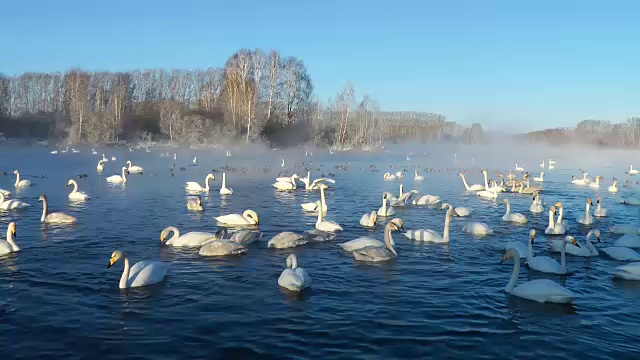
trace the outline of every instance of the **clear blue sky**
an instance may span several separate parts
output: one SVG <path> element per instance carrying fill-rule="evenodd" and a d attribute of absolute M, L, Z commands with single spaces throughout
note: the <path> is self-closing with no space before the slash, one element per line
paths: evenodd
<path fill-rule="evenodd" d="M 15 74 L 30 71 L 62 71 L 77 65 L 92 70 L 124 70 L 138 68 L 193 68 L 223 65 L 227 57 L 239 48 L 273 48 L 304 60 L 314 81 L 316 94 L 322 101 L 339 91 L 346 80 L 353 81 L 358 96 L 368 94 L 376 98 L 383 109 L 439 112 L 460 123 L 482 122 L 487 127 L 527 130 L 553 126 L 571 126 L 585 117 L 622 121 L 630 115 L 640 116 L 640 1 L 630 1 L 414 1 L 331 0 L 325 1 L 221 1 L 111 0 L 101 1 L 5 0 L 0 7 L 0 73 Z"/>

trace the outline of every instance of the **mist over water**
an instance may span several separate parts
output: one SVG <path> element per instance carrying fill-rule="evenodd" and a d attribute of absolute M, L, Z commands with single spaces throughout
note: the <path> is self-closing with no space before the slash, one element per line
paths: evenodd
<path fill-rule="evenodd" d="M 387 151 L 356 151 L 329 153 L 328 149 L 304 148 L 272 150 L 260 145 L 231 148 L 232 156 L 225 156 L 226 149 L 191 149 L 163 147 L 131 152 L 124 148 L 95 147 L 98 153 L 118 159 L 107 163 L 102 176 L 94 168 L 101 155 L 91 155 L 91 148 L 81 148 L 81 153 L 50 155 L 48 147 L 0 146 L 0 187 L 33 206 L 22 212 L 0 213 L 0 229 L 4 235 L 8 222 L 16 221 L 20 253 L 0 258 L 0 318 L 0 359 L 44 357 L 170 359 L 183 357 L 229 359 L 252 358 L 285 359 L 329 359 L 454 358 L 472 354 L 474 358 L 508 359 L 637 358 L 640 285 L 629 281 L 613 281 L 610 270 L 622 264 L 607 257 L 581 258 L 567 255 L 570 276 L 553 276 L 521 268 L 518 283 L 537 278 L 551 279 L 580 295 L 573 306 L 542 305 L 506 295 L 503 290 L 512 271 L 512 264 L 499 265 L 506 241 L 526 242 L 529 228 L 538 229 L 534 251 L 559 259 L 559 254 L 549 252 L 548 238 L 544 234 L 549 215 L 529 213 L 531 196 L 505 193 L 498 196 L 510 199 L 513 211 L 525 214 L 530 222 L 522 227 L 501 221 L 505 208 L 464 191 L 458 172 L 466 169 L 469 183 L 484 183 L 480 169 L 487 168 L 492 178 L 517 164 L 538 177 L 542 160 L 557 160 L 556 170 L 545 170 L 544 208 L 562 200 L 571 233 L 581 242 L 590 228 L 602 230 L 602 247 L 611 246 L 618 236 L 607 231 L 612 224 L 637 223 L 639 208 L 619 204 L 619 198 L 638 195 L 634 177 L 629 188 L 622 187 L 628 166 L 638 159 L 635 151 L 571 147 L 546 147 L 495 139 L 490 145 L 422 144 L 389 145 Z M 382 240 L 383 224 L 371 232 L 357 225 L 362 214 L 380 208 L 383 190 L 397 193 L 401 182 L 407 190 L 440 196 L 443 201 L 473 208 L 471 217 L 452 219 L 450 245 L 414 243 L 394 232 L 398 259 L 387 264 L 365 265 L 342 253 L 335 244 L 368 235 Z M 214 216 L 254 209 L 259 215 L 263 239 L 240 256 L 217 259 L 200 257 L 198 251 L 159 246 L 160 230 L 172 224 L 182 231 L 216 231 Z M 308 166 L 312 178 L 331 175 L 337 181 L 327 192 L 328 218 L 345 227 L 335 240 L 282 250 L 267 249 L 265 242 L 282 230 L 301 232 L 313 228 L 317 217 L 304 214 L 299 204 L 320 199 L 317 192 L 276 193 L 271 185 L 279 173 L 305 175 Z M 105 270 L 111 252 L 118 249 L 127 251 L 133 264 L 144 259 L 159 259 L 171 265 L 168 279 L 159 285 L 124 291 L 117 289 L 123 263 Z M 291 252 L 314 280 L 311 290 L 295 296 L 279 288 L 276 282 Z M 425 228 L 442 232 L 444 216 L 439 207 L 408 207 L 395 209 L 407 229 Z M 205 213 L 198 214 L 186 211 L 185 181 L 202 181 L 215 168 L 214 191 L 202 197 Z M 51 211 L 61 211 L 79 218 L 74 226 L 41 226 L 41 207 L 37 200 L 41 193 L 47 194 Z M 584 214 L 585 200 L 600 195 L 610 215 L 589 226 L 578 225 L 575 218 Z M 118 172 L 127 160 L 145 168 L 144 175 L 130 175 L 126 187 L 106 185 L 105 177 Z M 93 198 L 82 204 L 70 204 L 66 180 L 87 173 L 87 178 L 78 179 L 79 187 Z M 599 191 L 570 185 L 571 175 L 582 176 L 578 168 L 603 178 Z M 469 221 L 489 223 L 496 234 L 480 238 L 461 232 L 462 226 Z M 36 185 L 14 193 L 12 172 L 15 168 Z M 224 198 L 218 192 L 224 165 L 232 195 Z M 384 182 L 382 174 L 406 169 L 404 181 Z M 619 178 L 620 193 L 612 194 L 606 190 L 615 175 Z M 412 181 L 415 166 L 426 177 L 424 182 Z M 190 166 L 195 155 L 198 166 Z"/>

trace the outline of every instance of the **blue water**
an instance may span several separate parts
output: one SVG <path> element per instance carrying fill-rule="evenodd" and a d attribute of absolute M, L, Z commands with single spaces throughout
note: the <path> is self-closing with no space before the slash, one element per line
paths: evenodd
<path fill-rule="evenodd" d="M 480 165 L 489 167 L 491 174 L 514 166 L 515 160 L 537 174 L 540 160 L 549 156 L 550 150 L 522 151 L 521 158 L 505 149 L 418 147 L 407 161 L 408 150 L 393 150 L 387 153 L 342 153 L 334 155 L 317 148 L 313 156 L 305 157 L 303 151 L 235 150 L 232 157 L 224 156 L 225 150 L 155 149 L 149 153 L 117 148 L 95 149 L 119 160 L 108 162 L 103 176 L 94 170 L 99 156 L 83 148 L 81 153 L 50 155 L 45 147 L 0 146 L 0 188 L 12 190 L 12 196 L 33 205 L 29 210 L 0 214 L 3 238 L 9 221 L 16 221 L 20 253 L 0 258 L 0 358 L 137 359 L 213 358 L 218 359 L 423 359 L 430 358 L 545 359 L 638 357 L 640 283 L 612 280 L 611 271 L 619 263 L 602 255 L 594 259 L 568 256 L 569 276 L 556 276 L 532 272 L 522 267 L 518 283 L 535 278 L 550 278 L 580 295 L 573 306 L 539 304 L 509 296 L 503 290 L 513 269 L 511 264 L 500 265 L 503 244 L 510 240 L 525 242 L 530 228 L 538 229 L 535 253 L 560 257 L 550 252 L 543 232 L 548 220 L 547 212 L 535 216 L 528 211 L 530 196 L 507 194 L 513 210 L 529 217 L 527 226 L 509 225 L 500 220 L 505 208 L 463 192 L 456 168 L 466 167 L 470 183 L 481 183 Z M 382 226 L 371 232 L 357 225 L 362 214 L 380 207 L 382 191 L 398 192 L 399 182 L 383 182 L 382 175 L 394 163 L 393 172 L 404 166 L 430 167 L 423 183 L 414 183 L 410 172 L 403 181 L 405 188 L 436 195 L 455 205 L 474 208 L 470 218 L 453 218 L 450 245 L 412 243 L 398 233 L 394 234 L 398 258 L 386 264 L 364 265 L 343 254 L 335 244 L 369 234 L 382 240 Z M 590 228 L 602 229 L 602 246 L 609 246 L 617 238 L 606 229 L 617 223 L 637 223 L 639 209 L 618 204 L 619 198 L 635 191 L 635 181 L 615 196 L 605 190 L 614 174 L 622 180 L 633 153 L 611 156 L 591 150 L 592 157 L 575 152 L 559 154 L 557 170 L 547 171 L 543 199 L 547 205 L 563 200 L 571 234 L 582 240 Z M 266 249 L 266 241 L 282 230 L 302 232 L 314 227 L 315 217 L 303 214 L 299 204 L 318 199 L 318 193 L 277 193 L 270 186 L 280 169 L 281 157 L 288 163 L 285 173 L 305 173 L 299 163 L 313 161 L 312 177 L 335 173 L 336 184 L 327 192 L 328 216 L 346 229 L 332 241 L 282 250 Z M 234 257 L 215 259 L 200 257 L 197 250 L 181 250 L 159 245 L 160 230 L 172 224 L 183 231 L 216 231 L 213 215 L 241 212 L 251 208 L 259 214 L 263 241 L 251 245 L 247 253 Z M 165 283 L 132 290 L 117 289 L 123 262 L 106 269 L 112 250 L 125 250 L 133 263 L 143 259 L 161 259 L 172 266 Z M 203 197 L 204 215 L 187 212 L 184 181 L 202 181 L 207 172 L 228 164 L 227 181 L 236 193 L 223 199 L 216 190 Z M 574 220 L 584 212 L 584 201 L 597 192 L 568 184 L 581 166 L 607 180 L 599 192 L 610 215 L 587 228 Z M 287 255 L 293 252 L 313 279 L 313 289 L 293 295 L 276 285 Z M 442 232 L 444 213 L 437 207 L 409 207 L 395 209 L 407 228 L 431 228 Z M 63 211 L 79 218 L 76 226 L 41 226 L 39 194 L 47 193 L 51 211 Z M 145 168 L 144 175 L 131 175 L 125 187 L 108 185 L 103 177 L 116 173 L 127 159 Z M 67 179 L 86 173 L 78 183 L 93 198 L 79 206 L 69 203 Z M 460 231 L 467 221 L 487 222 L 496 234 L 479 239 Z M 15 194 L 12 170 L 17 169 L 35 185 Z M 178 161 L 160 156 L 160 152 L 178 152 Z M 196 154 L 200 166 L 188 166 Z M 217 173 L 214 188 L 219 188 L 221 173 Z M 371 172 L 368 165 L 375 164 L 380 172 Z M 341 163 L 347 170 L 335 169 Z"/>

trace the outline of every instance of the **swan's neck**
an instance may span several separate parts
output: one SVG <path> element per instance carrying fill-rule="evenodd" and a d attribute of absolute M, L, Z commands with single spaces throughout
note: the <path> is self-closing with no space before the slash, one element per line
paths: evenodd
<path fill-rule="evenodd" d="M 72 193 L 74 193 L 78 192 L 78 186 L 77 182 L 73 181 L 73 188 Z"/>
<path fill-rule="evenodd" d="M 226 188 L 226 173 L 223 173 L 222 182 L 222 188 Z"/>
<path fill-rule="evenodd" d="M 324 211 L 323 201 L 321 200 L 320 205 L 320 211 L 318 211 L 317 225 L 323 221 L 323 212 Z M 323 191 L 321 188 L 321 199 L 323 199 L 324 199 Z"/>
<path fill-rule="evenodd" d="M 483 172 L 484 180 L 485 184 L 485 188 L 488 189 L 489 189 L 488 178 L 488 176 L 486 172 Z"/>
<path fill-rule="evenodd" d="M 20 249 L 14 241 L 13 235 L 12 231 L 9 230 L 8 229 L 6 239 L 7 237 L 7 242 L 9 243 L 13 250 L 15 253 L 15 251 L 19 251 Z"/>
<path fill-rule="evenodd" d="M 325 189 L 321 188 L 321 198 L 322 210 L 325 211 L 326 211 L 326 200 L 324 190 Z"/>
<path fill-rule="evenodd" d="M 528 244 L 528 258 L 532 258 L 534 257 L 532 243 L 531 239 L 529 239 Z"/>
<path fill-rule="evenodd" d="M 589 219 L 590 217 L 590 204 L 588 203 L 586 203 L 586 207 L 585 211 L 586 211 L 585 219 Z"/>
<path fill-rule="evenodd" d="M 209 181 L 210 177 L 207 175 L 205 179 L 205 191 L 209 191 L 210 190 Z"/>
<path fill-rule="evenodd" d="M 291 269 L 296 269 L 297 267 L 297 259 L 294 255 L 294 257 L 292 257 L 291 262 Z"/>
<path fill-rule="evenodd" d="M 505 201 L 506 211 L 505 216 L 511 215 L 510 214 L 511 210 L 510 206 L 510 202 L 509 201 Z"/>
<path fill-rule="evenodd" d="M 16 173 L 16 179 L 15 186 L 17 186 L 18 185 L 20 181 L 20 177 L 19 173 Z"/>
<path fill-rule="evenodd" d="M 598 202 L 596 210 L 599 214 L 601 211 L 601 202 Z"/>
<path fill-rule="evenodd" d="M 392 236 L 391 234 L 392 230 L 390 227 L 386 227 L 388 228 L 385 228 L 384 239 L 386 248 L 390 250 L 397 258 L 397 253 L 392 243 Z"/>
<path fill-rule="evenodd" d="M 386 215 L 387 211 L 387 202 L 385 198 L 383 198 L 382 203 L 382 209 L 384 214 Z"/>
<path fill-rule="evenodd" d="M 563 238 L 563 244 L 561 250 L 561 268 L 562 268 L 565 273 L 567 269 L 566 260 L 566 247 L 567 243 Z"/>
<path fill-rule="evenodd" d="M 403 195 L 403 186 L 402 184 L 400 186 L 399 197 L 400 199 Z"/>
<path fill-rule="evenodd" d="M 123 167 L 122 172 L 123 183 L 127 181 L 126 176 L 126 169 L 124 168 Z"/>
<path fill-rule="evenodd" d="M 599 254 L 596 247 L 592 244 L 591 239 L 592 234 L 590 231 L 587 235 L 586 240 L 586 246 L 590 251 L 593 256 L 598 256 Z"/>
<path fill-rule="evenodd" d="M 557 221 L 558 224 L 562 223 L 563 209 L 564 208 L 560 207 L 559 214 Z"/>
<path fill-rule="evenodd" d="M 515 287 L 516 282 L 519 274 L 520 264 L 520 257 L 518 256 L 514 256 L 513 258 L 514 262 L 514 265 L 512 273 L 509 281 L 505 288 L 505 292 L 511 293 Z"/>
<path fill-rule="evenodd" d="M 180 232 L 179 232 L 178 228 L 174 227 L 170 227 L 170 229 L 173 233 L 173 235 L 169 240 L 169 241 L 173 241 L 177 240 L 180 236 Z"/>
<path fill-rule="evenodd" d="M 43 210 L 41 220 L 41 222 L 45 222 L 45 219 L 47 215 L 48 211 L 48 207 L 47 200 L 45 199 L 43 199 Z"/>
<path fill-rule="evenodd" d="M 451 239 L 450 238 L 449 234 L 450 232 L 451 210 L 448 210 L 445 219 L 445 221 L 443 233 L 443 241 L 447 242 Z"/>
<path fill-rule="evenodd" d="M 124 260 L 124 269 L 119 283 L 119 287 L 122 289 L 127 288 L 127 282 L 129 277 L 130 271 L 130 264 L 128 259 L 125 255 Z"/>
<path fill-rule="evenodd" d="M 555 228 L 555 224 L 553 211 L 550 210 L 549 213 L 549 223 L 548 227 L 553 228 L 551 229 Z"/>
<path fill-rule="evenodd" d="M 470 188 L 468 184 L 464 175 L 461 175 L 462 180 L 466 190 L 470 190 Z"/>

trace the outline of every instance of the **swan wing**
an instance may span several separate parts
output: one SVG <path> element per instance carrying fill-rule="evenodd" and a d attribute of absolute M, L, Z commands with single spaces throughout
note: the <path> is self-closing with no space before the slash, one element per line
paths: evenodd
<path fill-rule="evenodd" d="M 63 213 L 57 212 L 59 213 L 51 213 L 46 216 L 45 221 L 51 223 L 74 223 L 78 220 L 74 217 Z"/>
<path fill-rule="evenodd" d="M 542 272 L 549 273 L 563 273 L 563 270 L 560 264 L 555 259 L 545 256 L 537 256 L 528 258 L 527 263 L 531 269 Z"/>
<path fill-rule="evenodd" d="M 620 247 L 635 248 L 640 248 L 640 235 L 625 234 L 614 242 L 614 246 Z"/>
<path fill-rule="evenodd" d="M 276 235 L 268 241 L 268 247 L 278 248 L 280 249 L 293 247 L 305 244 L 309 241 L 303 236 L 303 235 L 291 232 L 285 231 L 287 232 L 282 232 Z"/>
<path fill-rule="evenodd" d="M 132 266 L 127 283 L 129 287 L 136 287 L 154 284 L 163 281 L 167 273 L 169 268 L 168 264 L 162 262 L 149 260 L 143 260 Z"/>
<path fill-rule="evenodd" d="M 622 261 L 626 261 L 630 260 L 635 261 L 640 260 L 640 254 L 632 249 L 625 247 L 615 246 L 613 247 L 608 247 L 602 249 L 607 255 L 616 260 Z"/>
<path fill-rule="evenodd" d="M 415 229 L 409 230 L 402 234 L 409 239 L 413 240 L 422 241 L 433 242 L 437 242 L 442 241 L 442 236 L 434 230 L 428 229 Z"/>
<path fill-rule="evenodd" d="M 312 202 L 310 203 L 305 203 L 301 204 L 303 211 L 308 212 L 313 212 L 317 211 L 319 206 L 318 202 Z"/>
<path fill-rule="evenodd" d="M 319 178 L 317 179 L 316 179 L 311 183 L 310 188 L 314 190 L 319 188 L 320 183 L 328 183 L 335 184 L 335 180 L 328 178 Z"/>
<path fill-rule="evenodd" d="M 179 247 L 193 247 L 200 246 L 206 242 L 217 237 L 215 234 L 204 232 L 189 232 L 182 235 L 174 241 L 169 240 L 166 244 Z"/>
<path fill-rule="evenodd" d="M 467 216 L 469 216 L 472 212 L 473 211 L 471 208 L 465 207 L 458 207 L 454 209 L 458 215 L 462 217 Z"/>
<path fill-rule="evenodd" d="M 324 220 L 325 221 L 317 222 L 316 225 L 316 229 L 323 231 L 328 232 L 342 231 L 343 229 L 340 225 L 332 221 Z"/>
<path fill-rule="evenodd" d="M 199 190 L 203 189 L 200 184 L 199 184 L 196 182 L 186 182 L 185 185 L 185 189 L 190 190 Z"/>
<path fill-rule="evenodd" d="M 296 185 L 290 182 L 284 182 L 280 181 L 273 184 L 271 185 L 275 188 L 279 190 L 292 190 L 296 189 Z"/>
<path fill-rule="evenodd" d="M 5 240 L 0 240 L 0 255 L 3 255 L 8 254 L 13 252 L 13 249 L 11 245 Z"/>
<path fill-rule="evenodd" d="M 300 291 L 309 286 L 310 284 L 305 283 L 305 278 L 299 273 L 293 269 L 288 268 L 283 271 L 278 279 L 278 285 L 291 291 Z"/>
<path fill-rule="evenodd" d="M 394 259 L 397 256 L 385 247 L 370 246 L 359 249 L 353 251 L 354 258 L 359 261 L 374 262 L 386 261 Z"/>
<path fill-rule="evenodd" d="M 247 245 L 252 243 L 256 241 L 262 237 L 262 233 L 257 231 L 248 230 L 244 229 L 245 230 L 240 230 L 233 233 L 230 238 L 229 241 L 237 243 L 243 245 Z"/>
<path fill-rule="evenodd" d="M 239 214 L 229 214 L 221 216 L 217 217 L 213 218 L 220 223 L 224 224 L 235 225 L 249 225 L 254 224 L 256 223 L 249 220 L 243 216 Z"/>
<path fill-rule="evenodd" d="M 570 303 L 577 296 L 569 290 L 553 281 L 546 279 L 537 279 L 535 280 L 525 282 L 513 289 L 512 294 L 523 298 L 532 300 L 543 303 L 547 302 L 560 303 Z"/>
<path fill-rule="evenodd" d="M 238 243 L 227 240 L 215 240 L 206 243 L 199 249 L 199 254 L 203 256 L 217 256 L 234 255 L 241 254 L 249 250 L 244 246 Z"/>
<path fill-rule="evenodd" d="M 338 244 L 343 250 L 348 251 L 352 251 L 363 248 L 372 246 L 383 247 L 385 246 L 383 242 L 379 240 L 368 237 L 362 237 L 339 244 Z"/>

